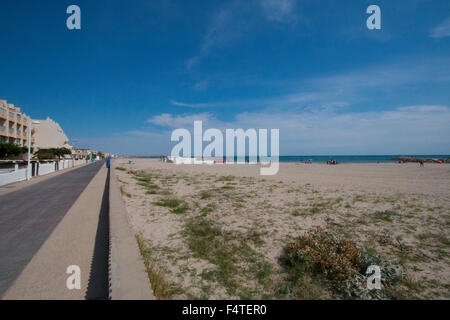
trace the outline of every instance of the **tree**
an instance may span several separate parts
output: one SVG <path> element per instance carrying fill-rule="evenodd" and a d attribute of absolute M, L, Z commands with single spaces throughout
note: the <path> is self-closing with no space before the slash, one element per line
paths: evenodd
<path fill-rule="evenodd" d="M 28 152 L 28 148 L 26 147 L 17 146 L 17 145 L 10 143 L 0 143 L 0 159 L 9 158 L 7 157 L 16 156 L 20 156 L 18 155 L 24 154 Z"/>
<path fill-rule="evenodd" d="M 70 150 L 66 148 L 51 148 L 47 149 L 39 149 L 36 153 L 37 156 L 39 160 L 48 159 L 53 159 L 57 158 L 59 159 L 65 155 L 67 154 L 71 154 Z"/>

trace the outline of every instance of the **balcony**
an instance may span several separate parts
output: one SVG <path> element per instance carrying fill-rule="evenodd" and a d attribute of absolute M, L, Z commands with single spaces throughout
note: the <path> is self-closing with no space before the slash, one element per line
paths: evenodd
<path fill-rule="evenodd" d="M 0 107 L 0 116 L 7 118 L 6 117 L 7 112 L 6 109 Z"/>
<path fill-rule="evenodd" d="M 14 128 L 9 128 L 9 132 L 10 134 L 14 134 L 15 132 Z"/>
<path fill-rule="evenodd" d="M 15 114 L 14 113 L 10 111 L 9 114 L 9 118 L 12 118 L 10 119 L 15 118 Z"/>
<path fill-rule="evenodd" d="M 4 125 L 0 125 L 0 132 L 5 132 L 6 131 L 6 127 Z"/>

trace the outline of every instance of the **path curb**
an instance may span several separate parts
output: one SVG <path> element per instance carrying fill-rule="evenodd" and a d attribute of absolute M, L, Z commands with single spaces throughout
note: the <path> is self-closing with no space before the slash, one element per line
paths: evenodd
<path fill-rule="evenodd" d="M 130 226 L 128 221 L 126 208 L 123 202 L 119 187 L 115 177 L 113 165 L 111 163 L 110 174 L 109 215 L 110 223 L 110 244 L 109 267 L 109 275 L 110 289 L 109 298 L 113 300 L 155 300 L 145 268 L 144 262 L 140 254 L 135 236 Z"/>

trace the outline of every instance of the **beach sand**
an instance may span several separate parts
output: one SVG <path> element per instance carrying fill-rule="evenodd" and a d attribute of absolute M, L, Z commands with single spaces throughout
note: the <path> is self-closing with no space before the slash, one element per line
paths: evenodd
<path fill-rule="evenodd" d="M 367 248 L 380 254 L 384 261 L 399 265 L 404 275 L 397 291 L 390 294 L 389 298 L 450 299 L 450 255 L 449 236 L 450 210 L 450 166 L 443 164 L 427 164 L 422 169 L 417 163 L 343 164 L 332 166 L 318 164 L 280 163 L 280 170 L 275 176 L 259 176 L 259 165 L 238 164 L 222 165 L 178 165 L 162 162 L 156 159 L 131 159 L 135 163 L 129 164 L 129 159 L 117 159 L 113 163 L 127 209 L 130 223 L 139 237 L 144 256 L 150 263 L 155 294 L 161 298 L 186 299 L 321 299 L 340 298 L 325 286 L 305 282 L 299 290 L 282 290 L 286 285 L 287 274 L 278 261 L 284 247 L 300 235 L 316 227 L 322 227 L 356 243 L 359 248 Z"/>

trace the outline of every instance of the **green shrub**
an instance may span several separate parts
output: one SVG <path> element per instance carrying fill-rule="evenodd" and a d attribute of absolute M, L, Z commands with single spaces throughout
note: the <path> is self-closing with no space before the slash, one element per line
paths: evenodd
<path fill-rule="evenodd" d="M 36 152 L 36 156 L 37 156 L 39 160 L 60 158 L 64 156 L 65 155 L 70 155 L 71 153 L 70 149 L 64 148 L 50 148 L 48 149 L 40 149 Z"/>
<path fill-rule="evenodd" d="M 375 290 L 371 290 L 367 289 L 365 273 L 367 269 L 370 265 L 378 265 L 382 271 L 382 281 L 385 286 L 391 286 L 395 284 L 400 280 L 402 276 L 396 268 L 383 262 L 380 257 L 373 252 L 363 249 L 359 249 L 354 242 L 340 238 L 335 233 L 327 232 L 320 228 L 316 228 L 299 237 L 296 241 L 288 244 L 284 249 L 280 259 L 282 265 L 288 273 L 289 282 L 295 284 L 302 283 L 302 279 L 306 277 L 310 279 L 321 279 L 328 282 L 334 291 L 347 298 L 373 299 L 374 298 L 380 299 L 386 297 L 385 293 Z"/>
<path fill-rule="evenodd" d="M 17 146 L 16 144 L 8 143 L 0 143 L 0 159 L 9 157 L 14 156 L 18 156 L 20 155 L 28 152 L 28 148 L 26 147 Z M 33 148 L 31 148 L 31 152 L 33 152 Z"/>
<path fill-rule="evenodd" d="M 282 258 L 286 265 L 293 267 L 295 272 L 300 275 L 306 272 L 319 273 L 325 275 L 327 279 L 334 280 L 343 281 L 349 278 L 354 271 L 354 267 L 359 263 L 360 257 L 359 252 L 354 243 L 344 240 L 338 238 L 332 234 L 324 232 L 320 229 L 315 229 L 300 237 L 296 241 L 289 244 L 285 249 Z"/>

